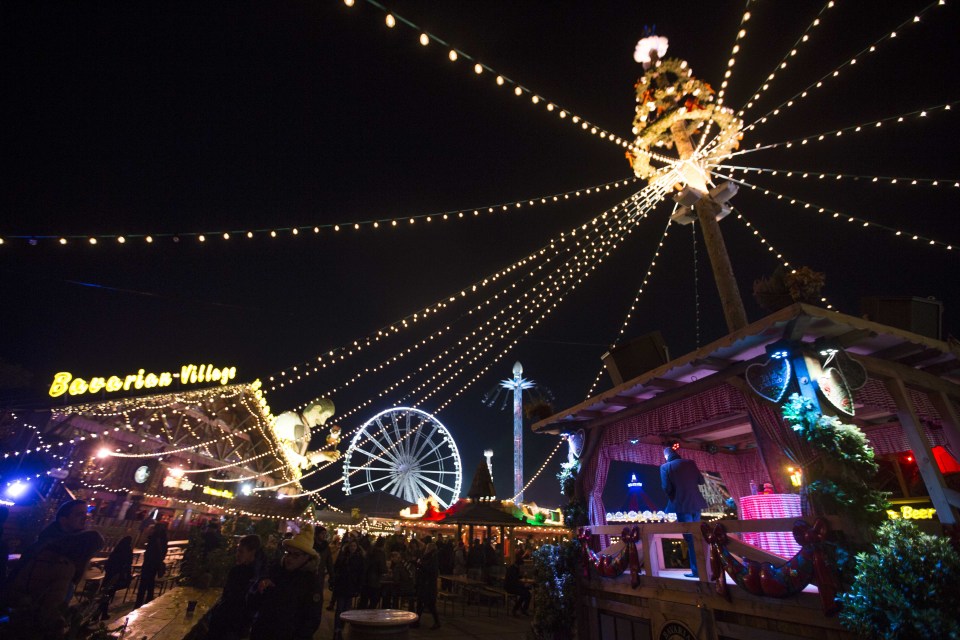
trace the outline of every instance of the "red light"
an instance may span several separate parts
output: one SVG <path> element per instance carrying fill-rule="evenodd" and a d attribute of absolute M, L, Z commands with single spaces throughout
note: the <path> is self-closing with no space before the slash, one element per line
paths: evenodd
<path fill-rule="evenodd" d="M 913 462 L 913 460 L 914 460 L 912 456 L 907 456 L 906 460 L 908 461 L 906 462 Z"/>

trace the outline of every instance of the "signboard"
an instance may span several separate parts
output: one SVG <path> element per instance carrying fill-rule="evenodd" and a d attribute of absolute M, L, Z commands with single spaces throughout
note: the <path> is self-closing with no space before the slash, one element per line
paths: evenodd
<path fill-rule="evenodd" d="M 78 396 L 86 394 L 113 393 L 124 391 L 170 387 L 175 379 L 182 384 L 201 384 L 215 382 L 226 385 L 236 377 L 236 367 L 227 367 L 217 368 L 210 364 L 186 364 L 181 366 L 180 372 L 147 372 L 143 369 L 138 369 L 137 373 L 121 375 L 95 376 L 88 379 L 76 377 L 70 372 L 60 372 L 56 373 L 48 391 L 50 397 L 59 397 L 63 395 Z"/>

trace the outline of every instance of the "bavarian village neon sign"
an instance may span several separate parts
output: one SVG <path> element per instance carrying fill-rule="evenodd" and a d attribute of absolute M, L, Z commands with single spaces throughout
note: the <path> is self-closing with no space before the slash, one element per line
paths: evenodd
<path fill-rule="evenodd" d="M 236 377 L 236 367 L 227 367 L 217 368 L 209 364 L 188 364 L 181 367 L 180 373 L 169 372 L 153 373 L 140 369 L 135 373 L 122 376 L 114 375 L 102 377 L 93 377 L 88 380 L 74 376 L 69 372 L 56 372 L 48 393 L 52 397 L 59 397 L 65 394 L 76 396 L 87 394 L 97 394 L 103 391 L 111 393 L 125 391 L 170 387 L 176 378 L 182 384 L 199 384 L 215 382 L 225 385 Z"/>

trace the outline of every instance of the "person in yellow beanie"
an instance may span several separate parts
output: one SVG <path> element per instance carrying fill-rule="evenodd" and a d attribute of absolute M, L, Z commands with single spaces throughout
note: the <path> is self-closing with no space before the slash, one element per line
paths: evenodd
<path fill-rule="evenodd" d="M 314 548 L 314 530 L 312 525 L 304 523 L 297 534 L 283 542 L 283 554 L 280 562 L 269 569 L 266 575 L 257 580 L 247 601 L 256 612 L 250 636 L 251 640 L 310 640 L 320 625 L 323 606 L 323 585 L 317 574 L 319 557 Z"/>

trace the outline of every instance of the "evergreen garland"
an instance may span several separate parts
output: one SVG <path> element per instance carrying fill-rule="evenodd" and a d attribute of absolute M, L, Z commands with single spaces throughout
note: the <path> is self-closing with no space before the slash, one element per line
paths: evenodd
<path fill-rule="evenodd" d="M 575 637 L 576 613 L 579 589 L 576 574 L 580 556 L 579 540 L 567 540 L 555 545 L 545 544 L 533 553 L 534 578 L 538 587 L 534 593 L 534 615 L 532 630 L 535 637 L 542 640 L 563 640 Z"/>
<path fill-rule="evenodd" d="M 822 415 L 813 402 L 794 392 L 783 406 L 783 416 L 792 429 L 819 451 L 818 457 L 804 468 L 804 475 L 810 500 L 820 513 L 845 513 L 863 525 L 876 526 L 884 520 L 887 507 L 887 494 L 873 489 L 867 483 L 877 475 L 878 466 L 874 459 L 874 453 L 864 433 L 856 426 L 843 423 L 835 417 Z"/>

